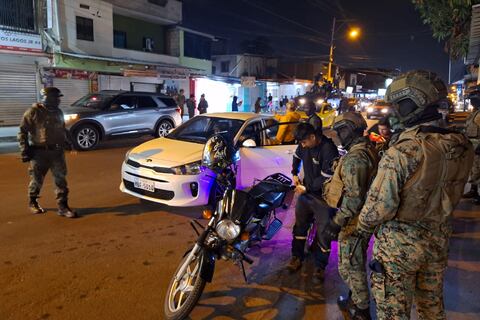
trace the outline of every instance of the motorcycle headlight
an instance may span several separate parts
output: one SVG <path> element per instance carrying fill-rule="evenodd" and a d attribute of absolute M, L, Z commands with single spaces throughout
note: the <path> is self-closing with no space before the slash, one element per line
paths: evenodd
<path fill-rule="evenodd" d="M 231 220 L 227 219 L 224 219 L 217 224 L 216 229 L 217 234 L 222 238 L 228 241 L 230 241 L 236 238 L 237 238 L 240 233 L 240 226 L 236 224 Z"/>
<path fill-rule="evenodd" d="M 203 168 L 201 165 L 201 161 L 202 160 L 198 161 L 179 166 L 171 168 L 172 169 L 172 173 L 178 175 L 196 175 L 200 174 L 203 170 Z"/>
<path fill-rule="evenodd" d="M 67 122 L 74 120 L 78 118 L 78 114 L 65 114 L 64 117 L 64 121 Z"/>
<path fill-rule="evenodd" d="M 372 107 L 368 107 L 367 110 L 368 114 L 369 113 L 373 112 L 374 108 Z"/>
<path fill-rule="evenodd" d="M 385 113 L 383 114 L 388 113 L 388 109 L 387 108 L 383 108 L 381 111 L 381 113 Z"/>

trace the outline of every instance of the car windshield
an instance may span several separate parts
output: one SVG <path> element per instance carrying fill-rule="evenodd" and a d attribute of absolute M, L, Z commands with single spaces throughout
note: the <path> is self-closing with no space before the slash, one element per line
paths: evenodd
<path fill-rule="evenodd" d="M 226 135 L 231 139 L 233 139 L 244 122 L 243 120 L 221 118 L 217 117 L 199 116 L 192 119 L 183 124 L 166 137 L 172 139 L 197 143 L 205 143 L 213 135 L 218 133 L 221 134 Z"/>
<path fill-rule="evenodd" d="M 104 106 L 108 104 L 116 94 L 114 93 L 110 94 L 104 93 L 96 93 L 92 94 L 89 94 L 81 98 L 72 104 L 72 107 L 83 107 L 95 109 L 103 109 Z"/>

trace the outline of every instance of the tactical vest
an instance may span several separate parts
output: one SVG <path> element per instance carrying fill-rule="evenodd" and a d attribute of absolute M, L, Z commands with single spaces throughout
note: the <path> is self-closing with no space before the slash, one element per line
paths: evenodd
<path fill-rule="evenodd" d="M 66 140 L 66 134 L 63 113 L 60 109 L 49 110 L 41 104 L 33 104 L 29 122 L 33 124 L 33 127 L 30 136 L 31 144 L 36 145 L 55 144 L 64 145 Z"/>
<path fill-rule="evenodd" d="M 475 123 L 475 119 L 479 114 L 480 110 L 477 110 L 472 113 L 466 120 L 466 124 L 465 131 L 466 136 L 471 139 L 480 139 L 480 126 L 479 126 Z"/>
<path fill-rule="evenodd" d="M 340 207 L 342 198 L 344 191 L 344 184 L 341 177 L 341 173 L 343 165 L 345 158 L 349 154 L 361 153 L 366 154 L 369 159 L 370 159 L 371 163 L 375 165 L 375 170 L 370 173 L 369 180 L 369 186 L 376 174 L 376 165 L 379 159 L 375 147 L 370 144 L 365 145 L 365 143 L 359 143 L 352 146 L 347 155 L 339 159 L 334 162 L 333 167 L 334 172 L 333 176 L 324 183 L 323 190 L 323 197 L 325 201 L 330 207 L 335 208 Z"/>
<path fill-rule="evenodd" d="M 472 145 L 466 137 L 462 134 L 449 131 L 443 132 L 426 132 L 421 127 L 401 134 L 397 143 L 412 141 L 421 147 L 423 154 L 422 160 L 412 177 L 407 180 L 403 187 L 400 196 L 401 202 L 394 220 L 426 223 L 433 226 L 442 224 L 447 221 L 462 195 L 472 165 L 474 154 Z"/>

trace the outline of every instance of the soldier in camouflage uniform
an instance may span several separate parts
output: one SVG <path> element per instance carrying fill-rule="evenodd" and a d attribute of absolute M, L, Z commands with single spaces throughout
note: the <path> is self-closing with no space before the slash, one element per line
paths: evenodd
<path fill-rule="evenodd" d="M 464 194 L 464 198 L 473 198 L 476 205 L 480 205 L 480 196 L 478 193 L 478 185 L 480 182 L 480 109 L 479 111 L 480 103 L 480 86 L 475 86 L 468 96 L 470 100 L 470 102 L 474 109 L 473 111 L 466 120 L 465 134 L 469 138 L 472 143 L 474 147 L 475 153 L 474 162 L 470 173 L 470 177 L 469 181 L 471 185 L 470 191 Z"/>
<path fill-rule="evenodd" d="M 42 103 L 36 103 L 29 109 L 25 113 L 21 122 L 18 137 L 22 160 L 24 162 L 30 162 L 29 170 L 30 182 L 28 189 L 30 201 L 29 204 L 30 211 L 35 214 L 41 214 L 46 211 L 37 202 L 46 173 L 51 170 L 56 188 L 56 197 L 58 205 L 58 214 L 70 218 L 76 217 L 76 213 L 68 206 L 68 190 L 66 178 L 67 171 L 64 152 L 65 147 L 71 149 L 71 144 L 66 131 L 63 112 L 59 108 L 61 94 L 60 90 L 54 87 L 48 87 L 42 90 Z"/>
<path fill-rule="evenodd" d="M 368 234 L 375 229 L 374 259 L 370 262 L 372 293 L 375 300 L 378 319 L 410 319 L 413 298 L 415 298 L 418 319 L 445 319 L 443 299 L 443 277 L 447 262 L 449 240 L 451 233 L 451 215 L 461 197 L 473 159 L 474 154 L 472 145 L 463 134 L 436 126 L 441 117 L 437 110 L 438 103 L 447 96 L 447 89 L 443 83 L 435 74 L 424 71 L 412 71 L 397 77 L 387 89 L 386 98 L 396 106 L 397 116 L 406 128 L 380 161 L 377 174 L 371 186 L 359 217 L 357 230 Z"/>
<path fill-rule="evenodd" d="M 359 235 L 355 230 L 360 211 L 364 203 L 369 186 L 375 175 L 379 158 L 375 147 L 364 134 L 367 124 L 362 115 L 356 112 L 348 112 L 336 117 L 333 127 L 343 146 L 348 152 L 336 165 L 333 177 L 324 185 L 324 197 L 328 205 L 339 209 L 320 236 L 319 242 L 324 249 L 328 248 L 326 244 L 338 237 L 339 249 L 339 272 L 342 278 L 347 284 L 350 290 L 348 295 L 339 297 L 338 302 L 339 307 L 343 310 L 346 318 L 358 320 L 370 319 L 369 306 L 369 294 L 366 269 L 367 249 L 371 235 Z"/>

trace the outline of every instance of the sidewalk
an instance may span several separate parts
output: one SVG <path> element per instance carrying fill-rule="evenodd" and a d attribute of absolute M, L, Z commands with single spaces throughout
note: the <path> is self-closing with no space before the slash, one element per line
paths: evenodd
<path fill-rule="evenodd" d="M 17 140 L 17 134 L 19 130 L 20 129 L 16 126 L 13 126 L 9 127 L 0 127 L 0 143 L 5 142 L 16 142 Z"/>

